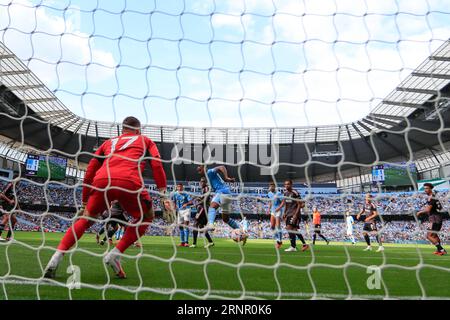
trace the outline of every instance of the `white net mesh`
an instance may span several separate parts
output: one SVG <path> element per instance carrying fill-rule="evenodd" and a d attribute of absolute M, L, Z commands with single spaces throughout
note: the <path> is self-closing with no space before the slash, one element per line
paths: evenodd
<path fill-rule="evenodd" d="M 11 242 L 0 242 L 0 297 L 5 299 L 98 298 L 174 299 L 181 298 L 370 298 L 450 298 L 448 280 L 450 261 L 447 256 L 430 256 L 425 227 L 413 214 L 423 207 L 424 196 L 419 184 L 397 192 L 372 184 L 372 166 L 396 163 L 415 164 L 421 179 L 440 177 L 444 186 L 438 195 L 446 211 L 448 206 L 448 132 L 448 91 L 450 79 L 449 9 L 446 1 L 343 1 L 244 0 L 240 1 L 62 1 L 0 0 L 0 150 L 2 169 L 21 172 L 13 187 L 19 203 L 9 210 L 3 201 L 3 217 L 13 210 L 17 220 Z M 81 184 L 90 154 L 105 140 L 121 133 L 121 120 L 131 114 L 142 120 L 144 134 L 159 144 L 171 190 L 180 180 L 191 195 L 200 193 L 196 164 L 226 165 L 238 182 L 232 185 L 231 215 L 243 226 L 246 217 L 250 239 L 245 247 L 230 240 L 231 228 L 219 219 L 213 236 L 217 245 L 203 250 L 204 236 L 200 233 L 197 248 L 177 248 L 179 233 L 177 221 L 170 225 L 161 216 L 162 204 L 152 179 L 146 180 L 157 216 L 138 247 L 126 250 L 123 261 L 129 279 L 115 280 L 101 260 L 112 247 L 107 240 L 103 247 L 95 244 L 94 234 L 105 226 L 98 221 L 65 257 L 56 280 L 43 280 L 42 271 L 62 236 L 62 232 L 69 228 L 81 203 Z M 329 246 L 317 245 L 302 253 L 288 253 L 275 249 L 268 213 L 267 180 L 281 182 L 291 177 L 307 202 L 303 215 L 312 218 L 312 207 L 322 210 L 322 233 L 333 243 Z M 346 236 L 345 211 L 355 215 L 364 204 L 363 190 L 376 192 L 375 202 L 383 218 L 378 233 L 387 244 L 384 252 L 362 252 L 362 245 L 352 246 Z M 66 179 L 58 179 L 57 172 L 38 180 L 25 174 L 27 154 L 45 155 L 42 161 L 53 169 L 54 155 L 67 160 Z M 311 220 L 302 222 L 299 231 L 310 244 L 315 230 Z M 442 245 L 447 242 L 450 224 L 445 220 L 440 233 Z M 354 225 L 354 237 L 363 243 L 362 222 Z M 414 181 L 416 173 L 406 170 L 401 178 Z M 5 219 L 3 237 L 11 227 L 11 219 Z"/>

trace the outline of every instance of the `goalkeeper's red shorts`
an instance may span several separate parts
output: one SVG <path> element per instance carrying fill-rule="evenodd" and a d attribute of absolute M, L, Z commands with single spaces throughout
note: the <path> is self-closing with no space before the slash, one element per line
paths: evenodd
<path fill-rule="evenodd" d="M 140 185 L 138 185 L 132 181 L 113 179 L 98 179 L 93 182 L 86 209 L 91 215 L 98 215 L 104 212 L 109 207 L 111 202 L 117 199 L 123 209 L 126 213 L 134 218 L 139 219 L 142 217 L 144 212 L 148 212 L 152 207 L 152 202 L 148 191 Z"/>

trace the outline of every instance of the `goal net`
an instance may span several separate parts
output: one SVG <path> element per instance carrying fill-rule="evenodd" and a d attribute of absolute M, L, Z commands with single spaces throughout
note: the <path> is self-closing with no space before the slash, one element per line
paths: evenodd
<path fill-rule="evenodd" d="M 448 220 L 449 164 L 450 13 L 447 1 L 433 0 L 299 1 L 295 0 L 119 1 L 71 1 L 0 0 L 0 183 L 2 187 L 0 227 L 0 299 L 405 299 L 450 298 L 450 259 L 443 251 L 449 240 L 450 224 Z M 108 210 L 65 255 L 55 279 L 44 279 L 44 269 L 62 238 L 82 212 L 82 187 L 89 159 L 105 140 L 121 135 L 123 118 L 135 115 L 142 122 L 142 134 L 153 140 L 159 149 L 168 183 L 168 194 L 160 193 L 149 169 L 143 174 L 156 216 L 144 236 L 123 253 L 122 264 L 128 279 L 117 279 L 102 259 L 114 248 L 126 228 L 137 225 L 131 218 L 121 221 Z M 198 223 L 201 186 L 197 165 L 210 169 L 223 165 L 229 177 L 227 198 L 214 198 L 211 202 L 219 203 L 210 245 Z M 439 200 L 439 222 L 427 221 L 428 213 L 417 216 L 430 199 L 423 189 L 426 183 L 434 184 L 434 200 Z M 180 183 L 191 203 L 177 209 L 176 191 Z M 290 220 L 293 206 L 299 206 L 299 224 Z M 270 182 L 280 194 L 273 199 L 267 196 Z M 240 237 L 233 227 L 249 236 L 245 244 Z M 206 206 L 202 225 L 206 225 L 210 209 Z M 292 192 L 284 188 L 291 183 L 302 201 Z M 191 208 L 185 219 L 179 212 Z M 205 182 L 213 184 L 209 174 Z M 369 216 L 377 211 L 374 221 Z"/>

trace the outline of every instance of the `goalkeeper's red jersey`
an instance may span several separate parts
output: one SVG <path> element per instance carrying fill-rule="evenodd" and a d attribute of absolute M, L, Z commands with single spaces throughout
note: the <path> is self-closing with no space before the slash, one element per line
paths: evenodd
<path fill-rule="evenodd" d="M 153 173 L 153 177 L 158 188 L 165 188 L 167 185 L 166 176 L 162 164 L 157 146 L 152 140 L 142 135 L 130 134 L 123 134 L 119 136 L 105 141 L 97 150 L 94 157 L 90 162 L 87 169 L 84 180 L 84 184 L 91 185 L 96 181 L 102 179 L 124 180 L 134 183 L 139 186 L 143 186 L 144 182 L 142 176 L 145 168 L 145 164 L 149 162 Z M 83 202 L 87 201 L 91 188 L 83 187 Z"/>

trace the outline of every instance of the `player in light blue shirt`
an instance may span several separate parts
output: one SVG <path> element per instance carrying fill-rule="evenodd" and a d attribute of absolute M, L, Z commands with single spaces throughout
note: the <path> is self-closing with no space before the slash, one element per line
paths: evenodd
<path fill-rule="evenodd" d="M 241 228 L 238 222 L 230 217 L 231 192 L 228 186 L 225 182 L 233 182 L 236 180 L 228 176 L 227 170 L 225 166 L 218 166 L 212 169 L 206 170 L 204 166 L 199 166 L 196 171 L 202 176 L 206 176 L 208 180 L 212 190 L 211 191 L 215 193 L 214 197 L 212 198 L 210 206 L 208 210 L 208 224 L 207 228 L 211 230 L 215 229 L 213 226 L 215 219 L 217 210 L 220 206 L 222 210 L 222 218 L 224 222 L 228 224 L 231 228 L 236 229 Z M 222 179 L 221 173 L 224 177 Z"/>
<path fill-rule="evenodd" d="M 185 247 L 189 246 L 189 223 L 191 211 L 190 210 L 190 206 L 192 202 L 190 196 L 184 191 L 184 187 L 182 183 L 177 183 L 177 189 L 171 196 L 171 200 L 175 203 L 175 207 L 177 212 L 177 222 L 179 226 L 180 232 L 180 238 L 181 242 L 179 246 Z"/>
<path fill-rule="evenodd" d="M 270 224 L 271 228 L 274 233 L 274 238 L 276 241 L 276 248 L 280 248 L 282 244 L 282 238 L 281 221 L 282 209 L 281 207 L 283 195 L 279 190 L 278 192 L 274 182 L 269 182 L 268 197 L 270 199 L 269 206 L 270 220 Z"/>

